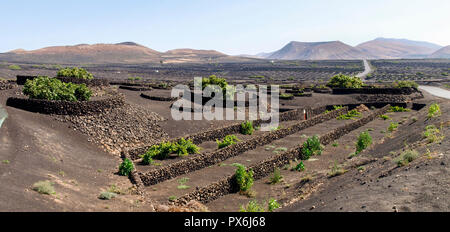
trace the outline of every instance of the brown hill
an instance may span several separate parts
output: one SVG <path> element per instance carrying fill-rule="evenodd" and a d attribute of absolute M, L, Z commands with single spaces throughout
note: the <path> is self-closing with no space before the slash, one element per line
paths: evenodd
<path fill-rule="evenodd" d="M 426 42 L 406 40 L 407 39 L 397 39 L 377 38 L 377 39 L 360 44 L 355 47 L 375 58 L 385 59 L 400 58 L 425 58 L 440 48 L 441 46 L 434 44 Z"/>
<path fill-rule="evenodd" d="M 91 45 L 83 44 L 71 46 L 54 46 L 30 51 L 20 50 L 16 50 L 1 54 L 9 60 L 25 62 L 50 63 L 120 63 L 143 62 L 154 62 L 159 60 L 160 53 L 147 47 L 130 42 L 124 42 L 126 43 L 114 44 L 97 44 Z"/>
<path fill-rule="evenodd" d="M 450 59 L 450 45 L 442 48 L 430 55 L 430 58 L 445 58 Z"/>
<path fill-rule="evenodd" d="M 339 41 L 321 42 L 300 42 L 292 41 L 281 49 L 271 54 L 266 58 L 271 59 L 283 59 L 316 60 L 321 60 L 344 59 L 356 59 L 369 58 L 366 54 L 359 50 L 353 47 Z"/>
<path fill-rule="evenodd" d="M 86 44 L 82 44 L 71 46 L 55 46 L 29 51 L 18 49 L 5 53 L 0 53 L 0 59 L 8 61 L 19 62 L 63 64 L 97 64 L 120 63 L 159 63 L 162 61 L 165 63 L 194 63 L 217 62 L 246 62 L 253 61 L 252 59 L 227 55 L 214 50 L 177 49 L 171 50 L 164 53 L 159 52 L 133 42 L 125 42 L 116 44 L 96 44 L 92 45 Z"/>

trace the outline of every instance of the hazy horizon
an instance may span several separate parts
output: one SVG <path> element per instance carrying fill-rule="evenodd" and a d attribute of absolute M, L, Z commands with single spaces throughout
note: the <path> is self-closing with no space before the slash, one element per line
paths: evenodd
<path fill-rule="evenodd" d="M 184 48 L 215 50 L 231 55 L 248 54 L 252 55 L 262 52 L 271 52 L 279 49 L 291 41 L 313 42 L 338 40 L 353 46 L 379 37 L 405 39 L 430 42 L 443 46 L 450 45 L 450 30 L 446 30 L 446 23 L 450 21 L 450 2 L 441 0 L 409 2 L 405 0 L 391 1 L 363 2 L 354 0 L 344 1 L 276 1 L 211 1 L 201 0 L 188 2 L 184 1 L 108 1 L 102 0 L 93 2 L 84 0 L 68 2 L 62 4 L 58 1 L 45 0 L 40 2 L 22 0 L 2 4 L 1 20 L 6 23 L 3 35 L 0 39 L 0 53 L 18 49 L 32 50 L 50 46 L 104 43 L 117 43 L 131 41 L 162 52 L 173 49 Z"/>

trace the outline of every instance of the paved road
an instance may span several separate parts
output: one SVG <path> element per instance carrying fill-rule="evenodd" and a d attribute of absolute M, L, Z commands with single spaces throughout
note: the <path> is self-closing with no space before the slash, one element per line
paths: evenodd
<path fill-rule="evenodd" d="M 431 86 L 419 86 L 419 89 L 421 89 L 435 96 L 447 99 L 450 99 L 450 91 L 437 87 Z"/>
<path fill-rule="evenodd" d="M 363 59 L 365 69 L 364 72 L 358 74 L 357 77 L 359 77 L 364 80 L 367 75 L 372 72 L 372 71 L 368 62 L 365 58 L 364 61 Z"/>

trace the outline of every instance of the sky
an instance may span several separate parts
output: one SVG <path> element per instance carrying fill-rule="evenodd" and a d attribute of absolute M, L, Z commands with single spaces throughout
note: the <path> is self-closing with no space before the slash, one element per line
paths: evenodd
<path fill-rule="evenodd" d="M 124 1 L 108 0 L 42 0 L 38 1 L 12 0 L 0 0 L 0 20 L 2 29 L 0 35 L 0 53 L 20 48 L 30 50 L 51 46 L 104 43 L 115 43 L 132 41 L 162 52 L 178 48 L 211 49 L 232 55 L 253 54 L 278 50 L 291 41 L 313 42 L 338 40 L 353 46 L 379 37 L 392 38 L 403 38 L 436 43 L 443 46 L 450 45 L 450 0 L 379 0 L 375 1 L 363 0 L 223 0 L 131 0 Z"/>

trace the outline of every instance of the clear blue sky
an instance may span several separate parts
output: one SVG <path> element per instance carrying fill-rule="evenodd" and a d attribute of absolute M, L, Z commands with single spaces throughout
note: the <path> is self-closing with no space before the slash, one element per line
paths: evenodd
<path fill-rule="evenodd" d="M 126 1 L 100 0 L 53 1 L 49 0 L 32 1 L 16 0 L 1 0 L 0 17 L 2 24 L 0 38 L 0 52 L 21 48 L 29 50 L 54 45 L 73 45 L 83 43 L 114 43 L 128 41 L 133 41 L 159 51 L 165 51 L 177 48 L 213 49 L 230 54 L 252 54 L 277 50 L 290 41 L 322 41 L 339 40 L 352 46 L 378 37 L 403 38 L 433 42 L 442 45 L 450 45 L 450 0 L 378 0 L 374 1 L 358 0 L 317 0 L 313 1 L 291 0 L 184 0 L 146 1 L 130 0 Z"/>

